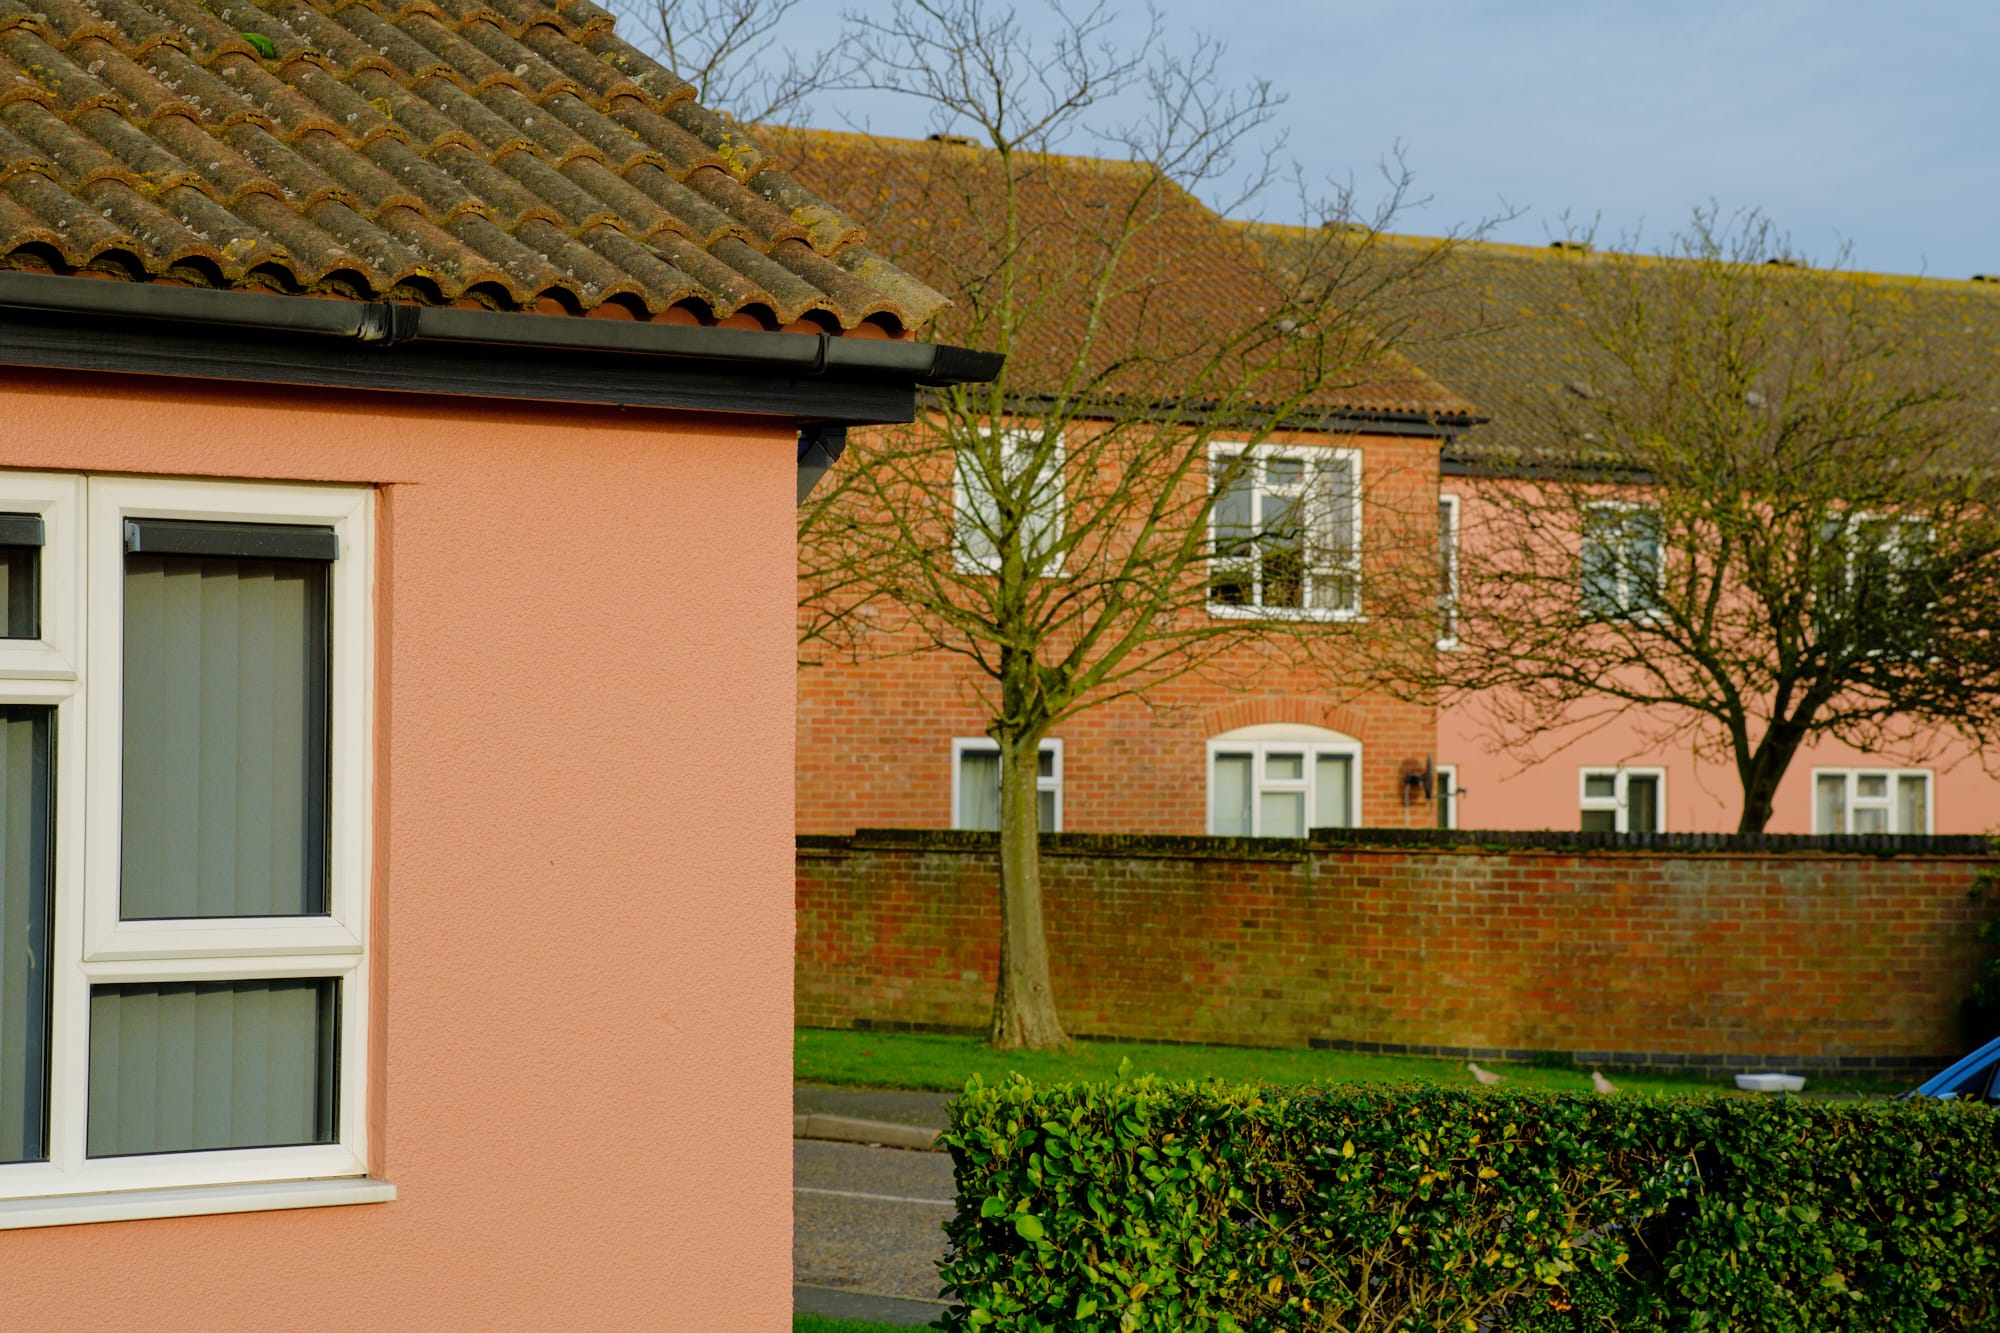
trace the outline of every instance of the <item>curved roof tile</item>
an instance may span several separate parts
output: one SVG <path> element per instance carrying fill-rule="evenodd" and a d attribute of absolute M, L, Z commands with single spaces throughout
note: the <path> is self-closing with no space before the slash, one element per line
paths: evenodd
<path fill-rule="evenodd" d="M 108 267 L 124 275 L 389 297 L 589 311 L 608 301 L 656 317 L 677 306 L 707 320 L 743 312 L 784 324 L 804 317 L 844 329 L 869 320 L 895 331 L 924 324 L 947 303 L 939 293 L 865 249 L 863 229 L 784 174 L 740 125 L 694 104 L 692 87 L 616 36 L 609 14 L 588 0 L 0 0 L 0 266 Z"/>

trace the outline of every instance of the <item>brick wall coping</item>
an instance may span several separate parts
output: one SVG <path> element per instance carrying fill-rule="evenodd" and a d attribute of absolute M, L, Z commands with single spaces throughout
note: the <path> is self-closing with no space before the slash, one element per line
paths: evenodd
<path fill-rule="evenodd" d="M 1979 835 L 1624 834 L 1553 830 L 1453 830 L 1366 828 L 1316 830 L 1309 839 L 1133 834 L 1043 833 L 1043 851 L 1054 855 L 1287 862 L 1303 861 L 1324 850 L 1388 849 L 1458 853 L 1626 853 L 1648 855 L 1850 855 L 1884 857 L 1990 858 L 2000 854 L 2000 839 Z M 795 846 L 801 855 L 834 855 L 871 848 L 989 855 L 997 850 L 998 834 L 988 831 L 925 829 L 861 829 L 850 835 L 798 835 Z"/>

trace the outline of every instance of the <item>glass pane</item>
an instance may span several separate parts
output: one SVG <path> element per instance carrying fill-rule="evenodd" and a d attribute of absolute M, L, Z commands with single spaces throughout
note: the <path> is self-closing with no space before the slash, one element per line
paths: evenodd
<path fill-rule="evenodd" d="M 998 507 L 980 471 L 977 456 L 968 451 L 958 457 L 959 500 L 963 506 L 955 516 L 955 536 L 962 557 L 966 563 L 976 568 L 989 567 L 997 563 L 998 557 L 993 535 L 998 526 Z"/>
<path fill-rule="evenodd" d="M 336 1135 L 337 982 L 328 978 L 96 986 L 91 990 L 87 1153 L 91 1157 L 332 1142 Z"/>
<path fill-rule="evenodd" d="M 955 826 L 960 829 L 997 830 L 1000 826 L 1000 758 L 996 751 L 963 751 L 960 756 L 958 801 L 959 805 Z"/>
<path fill-rule="evenodd" d="M 1888 792 L 1888 776 L 1883 774 L 1861 774 L 1856 777 L 1856 791 L 1857 799 L 1868 800 L 1879 800 L 1886 799 Z"/>
<path fill-rule="evenodd" d="M 1587 774 L 1584 780 L 1584 796 L 1591 799 L 1614 799 L 1616 794 L 1616 779 L 1614 773 Z"/>
<path fill-rule="evenodd" d="M 1611 833 L 1616 831 L 1616 811 L 1606 810 L 1584 810 L 1581 816 L 1581 831 Z"/>
<path fill-rule="evenodd" d="M 1263 507 L 1263 581 L 1261 605 L 1275 607 L 1298 607 L 1303 605 L 1305 566 L 1304 534 L 1297 501 L 1266 496 Z"/>
<path fill-rule="evenodd" d="M 1815 802 L 1814 829 L 1816 833 L 1826 835 L 1846 833 L 1846 785 L 1845 774 L 1819 775 L 1815 785 Z"/>
<path fill-rule="evenodd" d="M 329 674 L 328 566 L 315 562 L 129 554 L 125 566 L 123 783 L 121 914 L 126 919 L 316 915 L 326 913 Z"/>
<path fill-rule="evenodd" d="M 1254 565 L 1249 558 L 1254 552 L 1253 490 L 1247 476 L 1240 476 L 1216 498 L 1213 514 L 1216 561 L 1210 577 L 1210 599 L 1218 604 L 1247 605 L 1254 599 Z"/>
<path fill-rule="evenodd" d="M 1455 778 L 1450 772 L 1440 772 L 1437 777 L 1436 798 L 1436 815 L 1437 827 L 1444 829 L 1456 828 L 1455 807 Z"/>
<path fill-rule="evenodd" d="M 1289 487 L 1298 485 L 1302 479 L 1304 466 L 1303 460 L 1295 459 L 1270 459 L 1265 462 L 1265 474 L 1267 484 L 1274 487 Z M 1267 516 L 1269 511 L 1267 502 Z"/>
<path fill-rule="evenodd" d="M 1852 832 L 1860 834 L 1888 833 L 1889 813 L 1888 809 L 1877 807 L 1857 807 L 1852 812 Z"/>
<path fill-rule="evenodd" d="M 47 1132 L 50 1002 L 51 863 L 50 708 L 0 707 L 0 1163 L 40 1160 L 47 1156 Z"/>
<path fill-rule="evenodd" d="M 1251 832 L 1251 777 L 1252 755 L 1247 754 L 1217 754 L 1213 762 L 1211 795 L 1212 801 L 1212 832 L 1218 836 L 1249 836 Z"/>
<path fill-rule="evenodd" d="M 1265 764 L 1265 775 L 1267 780 L 1276 781 L 1295 781 L 1302 780 L 1304 776 L 1304 756 L 1300 753 L 1275 753 L 1266 755 Z"/>
<path fill-rule="evenodd" d="M 1318 755 L 1315 761 L 1314 808 L 1313 826 L 1341 828 L 1350 825 L 1350 801 L 1351 755 Z"/>
<path fill-rule="evenodd" d="M 1052 748 L 1044 747 L 1038 753 L 1038 777 L 1051 780 L 1055 775 L 1055 752 Z"/>
<path fill-rule="evenodd" d="M 1057 794 L 1052 790 L 1043 790 L 1038 792 L 1038 828 L 1042 831 L 1059 831 L 1057 817 Z"/>
<path fill-rule="evenodd" d="M 1928 777 L 1905 775 L 1898 778 L 1897 786 L 1898 798 L 1897 804 L 1898 820 L 1897 832 L 1920 835 L 1928 832 Z"/>
<path fill-rule="evenodd" d="M 1616 614 L 1620 606 L 1618 566 L 1613 539 L 1615 530 L 1610 516 L 1603 511 L 1593 511 L 1586 519 L 1580 548 L 1580 575 L 1582 604 L 1586 615 L 1611 616 Z"/>
<path fill-rule="evenodd" d="M 1661 831 L 1659 804 L 1659 778 L 1632 776 L 1627 779 L 1627 812 L 1626 831 L 1630 833 L 1656 833 Z"/>
<path fill-rule="evenodd" d="M 1260 835 L 1266 837 L 1302 837 L 1305 833 L 1305 794 L 1301 792 L 1266 792 L 1259 793 Z"/>
<path fill-rule="evenodd" d="M 20 546 L 0 547 L 0 604 L 4 604 L 6 616 L 4 639 L 34 639 L 39 637 L 39 548 Z"/>

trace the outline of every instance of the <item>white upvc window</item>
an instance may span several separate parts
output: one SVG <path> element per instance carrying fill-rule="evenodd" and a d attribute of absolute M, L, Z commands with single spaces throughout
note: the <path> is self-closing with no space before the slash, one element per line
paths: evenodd
<path fill-rule="evenodd" d="M 1642 620 L 1658 611 L 1664 586 L 1661 515 L 1656 507 L 1606 501 L 1587 508 L 1580 552 L 1580 593 L 1585 616 L 1601 620 Z"/>
<path fill-rule="evenodd" d="M 30 561 L 0 549 L 10 580 L 32 565 L 38 626 L 9 610 L 9 638 L 0 642 L 0 1227 L 381 1200 L 394 1190 L 366 1177 L 367 897 L 372 702 L 372 491 L 353 488 L 0 472 L 0 538 L 35 535 L 18 518 L 39 517 L 41 544 Z"/>
<path fill-rule="evenodd" d="M 1208 741 L 1209 781 L 1208 832 L 1216 836 L 1303 837 L 1314 827 L 1356 827 L 1360 821 L 1361 745 L 1357 740 L 1322 728 L 1265 723 L 1226 733 Z"/>
<path fill-rule="evenodd" d="M 1812 831 L 1816 834 L 1902 834 L 1928 835 L 1932 832 L 1932 772 L 1924 769 L 1813 769 L 1814 798 Z"/>
<path fill-rule="evenodd" d="M 1227 446 L 1211 448 L 1211 483 L 1216 489 L 1211 516 L 1208 608 L 1211 615 L 1332 619 L 1354 618 L 1360 614 L 1361 553 L 1360 454 L 1359 449 L 1285 445 Z"/>
<path fill-rule="evenodd" d="M 952 740 L 952 828 L 972 830 L 997 830 L 1000 826 L 1000 756 L 997 744 L 988 738 L 959 738 Z M 1038 829 L 1047 832 L 1062 831 L 1063 744 L 1060 739 L 1047 739 L 1040 744 L 1037 775 Z"/>
<path fill-rule="evenodd" d="M 1459 827 L 1459 802 L 1460 798 L 1455 765 L 1439 765 L 1436 770 L 1435 785 L 1436 824 L 1439 829 L 1455 829 Z"/>
<path fill-rule="evenodd" d="M 1452 649 L 1457 647 L 1459 607 L 1459 568 L 1461 501 L 1456 494 L 1442 493 L 1439 497 L 1438 515 L 1439 567 L 1439 648 Z"/>
<path fill-rule="evenodd" d="M 999 505 L 979 451 L 961 450 L 954 459 L 954 562 L 960 573 L 998 573 L 1002 566 L 1002 519 Z M 1065 446 L 1060 436 L 1048 441 L 1034 485 L 1025 497 L 1028 506 L 1020 525 L 1019 547 L 1026 567 L 1040 577 L 1060 577 L 1065 562 L 1061 548 L 1066 526 Z M 1015 430 L 1000 434 L 998 460 L 1005 489 L 1014 491 L 1043 449 L 1044 438 L 1033 432 Z"/>
<path fill-rule="evenodd" d="M 1665 833 L 1664 808 L 1665 771 L 1661 768 L 1585 768 L 1580 771 L 1581 830 L 1585 832 Z"/>

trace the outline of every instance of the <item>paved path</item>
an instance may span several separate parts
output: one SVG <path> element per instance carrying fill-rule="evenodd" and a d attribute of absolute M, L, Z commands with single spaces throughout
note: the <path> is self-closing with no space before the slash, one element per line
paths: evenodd
<path fill-rule="evenodd" d="M 794 1114 L 825 1114 L 908 1125 L 940 1130 L 946 1126 L 946 1106 L 952 1094 L 800 1083 L 794 1083 Z"/>
<path fill-rule="evenodd" d="M 951 1214 L 953 1191 L 951 1159 L 946 1154 L 797 1139 L 794 1144 L 794 1264 L 796 1311 L 909 1325 L 928 1324 L 944 1307 L 935 1269 L 946 1243 L 940 1226 Z"/>

